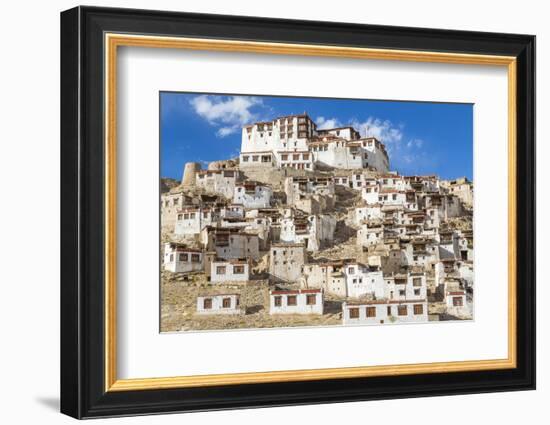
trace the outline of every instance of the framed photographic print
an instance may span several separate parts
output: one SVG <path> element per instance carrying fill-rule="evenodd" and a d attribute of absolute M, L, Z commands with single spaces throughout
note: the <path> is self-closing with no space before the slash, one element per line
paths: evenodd
<path fill-rule="evenodd" d="M 78 7 L 61 13 L 61 160 L 62 164 L 61 411 L 81 418 L 532 389 L 535 385 L 535 267 L 534 36 L 86 7 Z"/>

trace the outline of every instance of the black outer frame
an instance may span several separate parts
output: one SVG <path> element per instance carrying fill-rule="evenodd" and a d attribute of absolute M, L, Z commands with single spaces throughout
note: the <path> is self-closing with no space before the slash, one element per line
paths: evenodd
<path fill-rule="evenodd" d="M 472 32 L 229 16 L 109 8 L 78 7 L 61 13 L 61 355 L 61 412 L 76 418 L 82 418 L 336 402 L 535 389 L 535 36 Z M 506 370 L 324 380 L 315 381 L 255 384 L 180 389 L 110 392 L 104 392 L 104 170 L 104 52 L 103 37 L 105 32 L 111 32 L 343 46 L 516 56 L 517 63 L 517 368 Z"/>

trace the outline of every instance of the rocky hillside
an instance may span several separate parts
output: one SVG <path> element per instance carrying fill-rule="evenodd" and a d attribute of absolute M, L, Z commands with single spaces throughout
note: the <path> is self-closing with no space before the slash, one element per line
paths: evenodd
<path fill-rule="evenodd" d="M 180 182 L 177 180 L 171 178 L 161 177 L 161 181 L 160 186 L 161 190 L 161 194 L 164 193 L 168 192 L 173 188 L 179 186 Z"/>

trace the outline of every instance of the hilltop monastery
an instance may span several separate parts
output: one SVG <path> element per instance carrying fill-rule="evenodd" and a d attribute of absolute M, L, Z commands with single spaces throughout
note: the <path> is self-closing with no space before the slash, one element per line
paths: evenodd
<path fill-rule="evenodd" d="M 258 314 L 258 320 L 268 316 L 289 317 L 296 315 L 311 317 L 327 314 L 326 302 L 339 306 L 337 314 L 341 324 L 388 324 L 472 318 L 473 244 L 472 220 L 473 184 L 465 178 L 445 181 L 435 176 L 404 176 L 390 170 L 390 159 L 383 143 L 373 137 L 362 137 L 352 126 L 320 130 L 305 112 L 243 126 L 240 157 L 210 163 L 206 170 L 196 163 L 186 163 L 181 185 L 161 195 L 161 223 L 163 234 L 163 276 L 181 276 L 184 282 L 203 281 L 201 294 L 182 303 L 194 306 L 194 314 L 202 316 Z M 243 288 L 262 283 L 266 302 L 262 307 L 263 316 L 253 310 L 242 301 Z"/>

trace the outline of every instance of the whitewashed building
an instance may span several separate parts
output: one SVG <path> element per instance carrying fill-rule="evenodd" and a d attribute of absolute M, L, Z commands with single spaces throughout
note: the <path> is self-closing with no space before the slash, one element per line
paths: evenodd
<path fill-rule="evenodd" d="M 359 133 L 353 127 L 346 127 L 318 130 L 316 125 L 306 113 L 302 114 L 287 116 L 264 122 L 259 122 L 244 126 L 242 130 L 241 148 L 239 163 L 241 168 L 259 167 L 270 168 L 274 167 L 299 169 L 312 171 L 318 164 L 335 168 L 355 169 L 370 168 L 383 172 L 387 172 L 389 168 L 389 159 L 384 145 L 373 137 L 361 139 Z"/>
<path fill-rule="evenodd" d="M 223 218 L 227 219 L 238 218 L 244 218 L 245 216 L 245 210 L 243 205 L 239 204 L 231 204 L 223 206 L 220 209 L 220 217 Z"/>
<path fill-rule="evenodd" d="M 299 290 L 274 290 L 270 291 L 270 314 L 315 314 L 322 315 L 324 306 L 323 305 L 324 302 L 323 291 L 319 289 L 301 289 Z"/>
<path fill-rule="evenodd" d="M 384 275 L 383 278 L 386 284 L 386 297 L 391 300 L 396 300 L 400 301 L 407 300 L 412 300 L 427 299 L 427 283 L 426 274 L 423 272 L 409 272 L 407 273 L 400 273 Z"/>
<path fill-rule="evenodd" d="M 271 198 L 273 194 L 272 189 L 268 186 L 260 184 L 256 182 L 244 182 L 235 186 L 233 200 L 233 204 L 241 204 L 245 208 L 270 208 Z"/>
<path fill-rule="evenodd" d="M 375 185 L 361 186 L 361 196 L 367 205 L 382 205 L 379 199 L 380 188 L 378 184 Z"/>
<path fill-rule="evenodd" d="M 400 301 L 378 300 L 364 301 L 356 303 L 345 302 L 342 306 L 342 319 L 344 325 L 371 325 L 388 324 L 411 323 L 422 323 L 428 321 L 428 309 L 426 300 L 406 300 Z"/>
<path fill-rule="evenodd" d="M 242 314 L 243 312 L 240 307 L 240 295 L 235 293 L 231 293 L 229 294 L 224 294 L 202 295 L 198 296 L 196 300 L 196 310 L 197 314 L 205 315 L 210 314 L 226 314 L 230 315 L 237 314 Z"/>
<path fill-rule="evenodd" d="M 345 265 L 345 269 L 347 292 L 347 296 L 353 298 L 360 298 L 369 295 L 373 296 L 376 298 L 382 298 L 386 296 L 386 287 L 383 276 L 382 271 L 374 269 L 368 266 L 358 263 L 349 263 Z"/>
<path fill-rule="evenodd" d="M 460 258 L 459 250 L 459 238 L 457 232 L 450 230 L 439 230 L 439 258 L 444 259 L 455 259 Z"/>
<path fill-rule="evenodd" d="M 214 283 L 247 283 L 250 279 L 250 261 L 244 258 L 242 259 L 216 259 L 210 263 L 210 281 Z"/>
<path fill-rule="evenodd" d="M 471 207 L 473 206 L 473 184 L 466 177 L 462 177 L 454 180 L 446 181 L 442 181 L 441 185 L 446 188 L 449 193 L 459 198 L 466 206 Z"/>
<path fill-rule="evenodd" d="M 404 176 L 403 178 L 411 189 L 417 192 L 424 192 L 439 193 L 440 186 L 438 178 L 435 176 Z"/>
<path fill-rule="evenodd" d="M 305 195 L 316 194 L 314 195 L 334 196 L 335 190 L 334 179 L 331 177 L 300 177 L 294 176 L 285 178 L 284 188 L 287 199 L 287 203 L 291 205 Z"/>
<path fill-rule="evenodd" d="M 196 172 L 196 186 L 210 192 L 221 195 L 229 199 L 233 198 L 234 193 L 234 189 L 238 181 L 241 181 L 241 174 L 239 170 L 227 169 L 221 170 L 201 170 Z"/>
<path fill-rule="evenodd" d="M 208 208 L 210 207 L 203 208 L 191 206 L 187 206 L 178 211 L 174 231 L 175 235 L 198 235 L 205 227 L 217 224 L 219 220 L 219 208 Z"/>
<path fill-rule="evenodd" d="M 334 181 L 335 185 L 346 187 L 350 187 L 351 181 L 351 180 L 350 176 L 346 175 L 341 175 L 335 174 L 334 177 Z"/>
<path fill-rule="evenodd" d="M 314 138 L 309 141 L 309 146 L 316 164 L 335 168 L 348 169 L 362 169 L 367 168 L 386 173 L 389 169 L 389 160 L 385 147 L 381 142 L 374 138 L 358 139 L 346 139 L 346 134 L 341 134 L 337 136 L 334 134 L 319 134 Z M 355 134 L 355 130 L 351 129 Z"/>
<path fill-rule="evenodd" d="M 164 257 L 163 262 L 165 270 L 175 273 L 183 273 L 194 272 L 203 270 L 203 254 L 201 250 L 186 247 L 184 244 L 175 243 L 171 242 L 164 245 Z"/>
<path fill-rule="evenodd" d="M 268 217 L 257 216 L 256 218 L 228 218 L 220 220 L 220 227 L 225 228 L 239 229 L 245 233 L 257 235 L 259 239 L 259 244 L 260 250 L 265 250 L 268 248 L 272 235 L 271 223 Z"/>
<path fill-rule="evenodd" d="M 282 117 L 266 122 L 259 122 L 242 127 L 242 135 L 240 159 L 240 167 L 244 168 L 251 167 L 281 167 L 281 152 L 308 152 L 307 139 L 312 137 L 316 129 L 315 123 L 311 120 L 307 114 L 302 114 Z M 305 159 L 301 157 L 296 160 L 290 157 L 290 161 L 297 165 L 302 160 L 305 168 L 305 164 L 312 164 L 310 159 Z"/>
<path fill-rule="evenodd" d="M 340 260 L 341 261 L 331 261 L 305 264 L 302 268 L 301 286 L 310 289 L 312 288 L 323 289 L 328 293 L 341 297 L 347 297 L 348 291 L 346 283 L 345 266 L 344 261 Z"/>
<path fill-rule="evenodd" d="M 383 242 L 385 238 L 385 230 L 383 225 L 379 224 L 374 224 L 362 223 L 360 227 L 357 232 L 357 240 L 356 238 L 357 245 L 365 247 L 373 246 L 379 244 Z"/>
<path fill-rule="evenodd" d="M 333 216 L 325 214 L 317 215 L 301 216 L 292 212 L 289 216 L 284 217 L 281 221 L 281 230 L 280 239 L 284 242 L 303 243 L 306 247 L 307 251 L 314 251 L 318 250 L 325 244 L 333 240 L 336 226 L 336 220 Z"/>
<path fill-rule="evenodd" d="M 328 293 L 342 297 L 360 298 L 365 296 L 380 297 L 386 297 L 386 286 L 382 272 L 378 268 L 348 260 L 334 261 L 305 264 L 302 268 L 302 286 L 306 288 L 316 288 L 323 289 Z"/>
<path fill-rule="evenodd" d="M 376 220 L 375 221 L 381 220 L 385 217 L 382 212 L 381 204 L 374 204 L 372 205 L 356 207 L 355 212 L 354 223 L 359 226 L 366 221 Z"/>
<path fill-rule="evenodd" d="M 460 316 L 464 315 L 468 313 L 466 294 L 466 292 L 462 290 L 458 290 L 456 291 L 447 291 L 445 295 L 445 300 L 447 309 L 447 313 L 455 315 Z"/>
<path fill-rule="evenodd" d="M 435 263 L 439 261 L 440 257 L 439 256 L 440 252 L 436 242 L 432 239 L 421 237 L 417 237 L 410 240 L 410 243 L 404 247 L 404 252 L 406 256 L 408 265 L 413 266 L 419 266 L 427 270 Z"/>
<path fill-rule="evenodd" d="M 356 190 L 360 190 L 365 187 L 370 187 L 379 186 L 376 178 L 372 177 L 372 172 L 358 171 L 360 172 L 354 171 L 350 176 L 350 184 L 352 188 Z"/>
<path fill-rule="evenodd" d="M 241 152 L 240 157 L 240 168 L 244 169 L 249 168 L 255 168 L 260 167 L 269 169 L 276 166 L 276 158 L 274 153 L 270 150 L 271 151 L 245 152 Z"/>
<path fill-rule="evenodd" d="M 412 190 L 410 184 L 406 181 L 404 177 L 399 175 L 396 173 L 390 173 L 386 174 L 377 176 L 377 181 L 381 189 L 384 190 L 407 191 Z"/>
<path fill-rule="evenodd" d="M 313 155 L 316 166 L 330 167 L 344 169 L 356 169 L 365 168 L 367 163 L 367 158 L 363 155 L 367 155 L 362 150 L 356 146 L 352 146 L 350 142 L 342 138 L 331 136 L 323 136 L 325 137 L 316 138 L 310 141 L 308 145 Z"/>
<path fill-rule="evenodd" d="M 284 186 L 286 197 L 286 201 L 287 205 L 295 208 L 309 214 L 320 214 L 325 212 L 334 208 L 335 200 L 335 189 L 334 180 L 330 177 L 286 177 Z"/>
<path fill-rule="evenodd" d="M 289 168 L 312 171 L 314 168 L 314 162 L 312 154 L 308 149 L 303 151 L 277 151 L 275 155 L 277 163 L 280 168 Z"/>
<path fill-rule="evenodd" d="M 181 192 L 175 193 L 166 193 L 161 195 L 161 226 L 168 228 L 173 229 L 175 225 L 177 215 L 183 206 L 187 204 L 190 200 L 185 194 Z"/>
<path fill-rule="evenodd" d="M 317 135 L 320 137 L 324 137 L 330 135 L 334 137 L 341 138 L 349 141 L 356 140 L 360 139 L 360 133 L 351 126 L 346 126 L 344 127 L 339 127 L 324 129 L 317 130 Z"/>
<path fill-rule="evenodd" d="M 237 228 L 220 228 L 206 227 L 201 233 L 200 240 L 206 250 L 216 252 L 217 257 L 225 259 L 236 258 L 246 258 L 259 259 L 260 247 L 259 235 L 245 232 Z"/>
<path fill-rule="evenodd" d="M 272 243 L 270 249 L 269 268 L 270 280 L 274 282 L 297 282 L 302 275 L 302 267 L 307 261 L 306 250 L 304 244 L 298 243 Z"/>
<path fill-rule="evenodd" d="M 406 194 L 404 191 L 400 191 L 393 189 L 380 189 L 378 196 L 378 203 L 385 205 L 407 205 L 407 200 Z"/>

